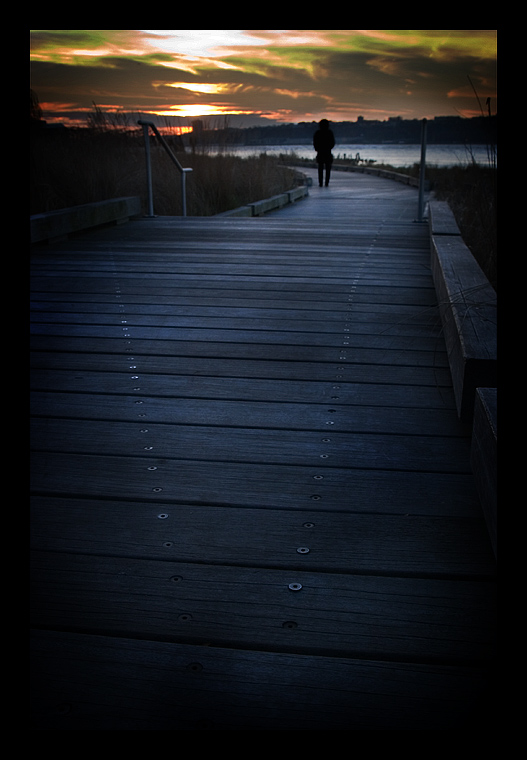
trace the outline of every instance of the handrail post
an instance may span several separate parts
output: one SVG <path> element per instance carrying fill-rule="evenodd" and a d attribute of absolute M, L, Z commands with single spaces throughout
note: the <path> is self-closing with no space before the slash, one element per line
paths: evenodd
<path fill-rule="evenodd" d="M 179 171 L 181 175 L 182 203 L 182 215 L 187 216 L 186 199 L 186 173 L 191 172 L 193 168 L 183 168 L 170 148 L 156 127 L 153 123 L 140 120 L 138 124 L 142 125 L 145 138 L 147 166 L 148 184 L 148 191 L 150 216 L 154 216 L 153 211 L 153 202 L 150 155 L 150 148 L 148 139 L 149 135 L 148 129 L 151 127 L 155 135 L 158 139 Z"/>
<path fill-rule="evenodd" d="M 185 218 L 187 216 L 186 195 L 186 177 L 187 173 L 191 172 L 193 170 L 190 168 L 183 168 L 181 175 L 182 202 L 182 213 Z"/>
<path fill-rule="evenodd" d="M 145 143 L 146 163 L 148 198 L 148 216 L 154 217 L 153 206 L 152 177 L 150 151 L 149 136 L 149 127 L 147 122 L 139 122 L 142 126 Z"/>
<path fill-rule="evenodd" d="M 418 214 L 418 221 L 423 222 L 424 202 L 425 170 L 426 160 L 426 134 L 427 120 L 426 118 L 422 120 L 421 137 L 421 160 L 420 164 L 419 187 Z"/>

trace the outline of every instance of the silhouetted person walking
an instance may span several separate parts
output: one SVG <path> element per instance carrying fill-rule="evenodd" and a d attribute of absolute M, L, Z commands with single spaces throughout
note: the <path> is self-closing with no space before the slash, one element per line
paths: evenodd
<path fill-rule="evenodd" d="M 322 188 L 325 168 L 325 185 L 328 186 L 330 178 L 333 157 L 331 152 L 335 144 L 335 140 L 333 132 L 329 127 L 329 123 L 327 119 L 322 119 L 319 123 L 319 129 L 314 133 L 313 144 L 317 155 L 316 159 L 318 167 L 319 184 Z"/>

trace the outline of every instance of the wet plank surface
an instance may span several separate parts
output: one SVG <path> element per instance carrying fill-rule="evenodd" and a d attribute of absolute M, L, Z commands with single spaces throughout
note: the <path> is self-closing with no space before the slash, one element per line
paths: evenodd
<path fill-rule="evenodd" d="M 33 252 L 31 348 L 33 727 L 38 730 L 413 730 L 469 727 L 483 723 L 492 702 L 495 565 L 470 467 L 470 430 L 457 419 L 430 270 L 428 227 L 415 221 L 417 190 L 372 176 L 337 174 L 329 188 L 311 188 L 309 199 L 260 219 L 152 219 L 96 231 Z"/>

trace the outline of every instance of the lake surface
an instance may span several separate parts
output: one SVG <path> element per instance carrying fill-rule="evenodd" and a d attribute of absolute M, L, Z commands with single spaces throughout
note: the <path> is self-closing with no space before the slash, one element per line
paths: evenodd
<path fill-rule="evenodd" d="M 367 145 L 342 144 L 335 147 L 333 154 L 335 158 L 354 158 L 358 156 L 364 161 L 372 161 L 378 164 L 387 164 L 397 167 L 406 167 L 420 162 L 421 154 L 421 145 L 395 144 Z M 483 166 L 489 166 L 489 159 L 487 147 L 483 145 L 470 146 L 460 145 L 428 145 L 426 149 L 426 164 L 444 167 L 467 165 L 473 162 Z M 211 146 L 207 151 L 212 154 L 223 152 L 246 157 L 257 155 L 264 153 L 270 155 L 293 154 L 297 157 L 311 159 L 315 158 L 315 152 L 311 145 L 278 145 L 230 146 L 223 148 Z"/>

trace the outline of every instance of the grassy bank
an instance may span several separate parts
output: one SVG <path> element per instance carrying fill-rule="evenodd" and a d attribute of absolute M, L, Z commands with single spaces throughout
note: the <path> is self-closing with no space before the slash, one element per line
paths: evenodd
<path fill-rule="evenodd" d="M 66 131 L 38 130 L 31 136 L 30 214 L 42 213 L 77 205 L 123 196 L 140 196 L 145 213 L 147 209 L 147 185 L 144 141 L 140 132 L 129 134 L 116 131 L 92 131 L 87 129 Z M 194 170 L 187 177 L 187 213 L 191 216 L 207 216 L 219 213 L 284 192 L 295 186 L 295 173 L 280 165 L 278 159 L 265 156 L 244 159 L 230 155 L 213 156 L 188 152 L 176 154 L 181 164 Z M 155 213 L 159 215 L 181 215 L 181 182 L 179 172 L 161 146 L 151 138 L 152 178 Z"/>

